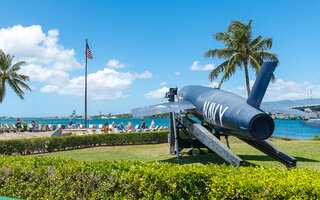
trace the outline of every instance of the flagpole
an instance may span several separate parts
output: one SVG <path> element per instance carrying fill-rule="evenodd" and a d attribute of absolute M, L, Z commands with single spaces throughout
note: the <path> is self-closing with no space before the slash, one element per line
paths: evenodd
<path fill-rule="evenodd" d="M 86 36 L 86 40 L 85 55 L 85 128 L 87 128 L 87 38 Z"/>

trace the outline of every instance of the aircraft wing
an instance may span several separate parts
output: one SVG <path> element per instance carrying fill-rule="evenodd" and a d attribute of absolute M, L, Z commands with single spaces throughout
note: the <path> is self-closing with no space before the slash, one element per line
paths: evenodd
<path fill-rule="evenodd" d="M 317 117 L 315 113 L 307 113 L 300 110 L 293 109 L 281 107 L 271 106 L 266 106 L 262 105 L 260 108 L 264 111 L 267 112 L 271 112 L 287 114 L 292 115 L 308 117 Z"/>
<path fill-rule="evenodd" d="M 148 106 L 137 108 L 132 109 L 131 112 L 135 118 L 152 115 L 166 113 L 178 111 L 188 109 L 192 109 L 196 108 L 193 104 L 188 101 L 179 101 L 177 102 L 173 102 L 160 104 L 149 106 Z"/>

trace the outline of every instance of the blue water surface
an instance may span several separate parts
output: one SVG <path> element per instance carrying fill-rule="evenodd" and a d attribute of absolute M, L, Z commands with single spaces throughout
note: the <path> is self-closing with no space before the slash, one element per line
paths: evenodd
<path fill-rule="evenodd" d="M 314 137 L 316 133 L 318 134 L 320 133 L 320 129 L 316 128 L 313 128 L 305 126 L 302 125 L 303 120 L 280 120 L 276 119 L 274 120 L 275 124 L 275 130 L 272 136 L 282 137 L 286 137 L 300 139 L 309 139 L 314 138 Z"/>
<path fill-rule="evenodd" d="M 320 129 L 304 126 L 300 123 L 304 120 L 279 120 L 275 119 L 275 130 L 272 136 L 282 137 L 286 137 L 300 139 L 309 139 L 314 138 L 315 134 L 320 133 Z M 141 119 L 88 119 L 88 124 L 104 124 L 106 120 L 107 120 L 110 125 L 114 121 L 117 125 L 122 122 L 126 125 L 129 120 L 133 127 L 141 124 Z M 22 119 L 24 123 L 31 124 L 31 120 L 35 120 L 37 124 L 63 124 L 67 125 L 70 119 L 45 119 L 28 118 Z M 169 126 L 169 120 L 165 118 L 157 118 L 151 119 L 143 119 L 147 124 L 147 126 L 150 126 L 152 120 L 154 120 L 156 126 Z M 17 119 L 0 119 L 0 124 L 15 124 Z M 84 119 L 72 119 L 73 123 L 80 122 L 84 125 Z"/>

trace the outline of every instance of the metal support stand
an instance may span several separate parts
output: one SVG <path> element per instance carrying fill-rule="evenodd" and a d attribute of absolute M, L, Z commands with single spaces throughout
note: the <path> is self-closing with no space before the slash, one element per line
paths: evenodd
<path fill-rule="evenodd" d="M 177 124 L 175 120 L 175 113 L 173 112 L 171 112 L 169 117 L 170 122 L 169 123 L 170 128 L 169 137 L 170 150 L 170 154 L 175 155 L 173 154 L 177 154 L 177 159 L 179 159 L 179 154 L 177 128 Z M 170 88 L 168 93 L 166 93 L 166 99 L 167 97 L 169 102 L 174 102 L 175 100 L 175 95 L 177 95 L 177 88 Z M 175 147 L 176 145 L 176 149 L 175 151 Z"/>
<path fill-rule="evenodd" d="M 169 115 L 169 129 L 170 127 L 169 136 L 169 140 L 170 150 L 170 154 L 173 155 L 175 154 L 175 136 L 174 132 L 175 133 L 174 129 L 175 123 L 173 121 L 173 114 L 172 111 Z"/>
<path fill-rule="evenodd" d="M 182 124 L 206 147 L 212 150 L 213 151 L 225 160 L 231 164 L 235 167 L 238 167 L 243 165 L 244 164 L 243 160 L 228 148 L 215 136 L 205 128 L 201 125 L 189 118 L 180 115 L 177 120 Z"/>
<path fill-rule="evenodd" d="M 228 138 L 227 134 L 225 137 L 226 143 L 228 148 L 230 149 Z"/>
<path fill-rule="evenodd" d="M 277 160 L 285 165 L 289 168 L 296 168 L 296 159 L 284 152 L 280 149 L 274 145 L 264 140 L 261 141 L 257 140 L 255 140 L 243 139 L 239 138 L 243 141 L 247 143 L 257 149 L 261 151 L 271 157 Z"/>
<path fill-rule="evenodd" d="M 177 124 L 175 118 L 175 114 L 173 111 L 172 115 L 173 113 L 173 127 L 175 139 L 176 147 L 177 160 L 179 160 L 179 152 L 178 139 Z"/>

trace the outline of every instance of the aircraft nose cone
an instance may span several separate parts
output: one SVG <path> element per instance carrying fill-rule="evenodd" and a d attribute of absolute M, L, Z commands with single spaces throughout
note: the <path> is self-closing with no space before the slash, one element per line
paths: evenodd
<path fill-rule="evenodd" d="M 270 137 L 274 131 L 274 122 L 272 118 L 268 115 L 263 113 L 264 114 L 259 114 L 253 117 L 250 122 L 249 130 L 252 137 L 259 140 L 264 140 Z"/>

